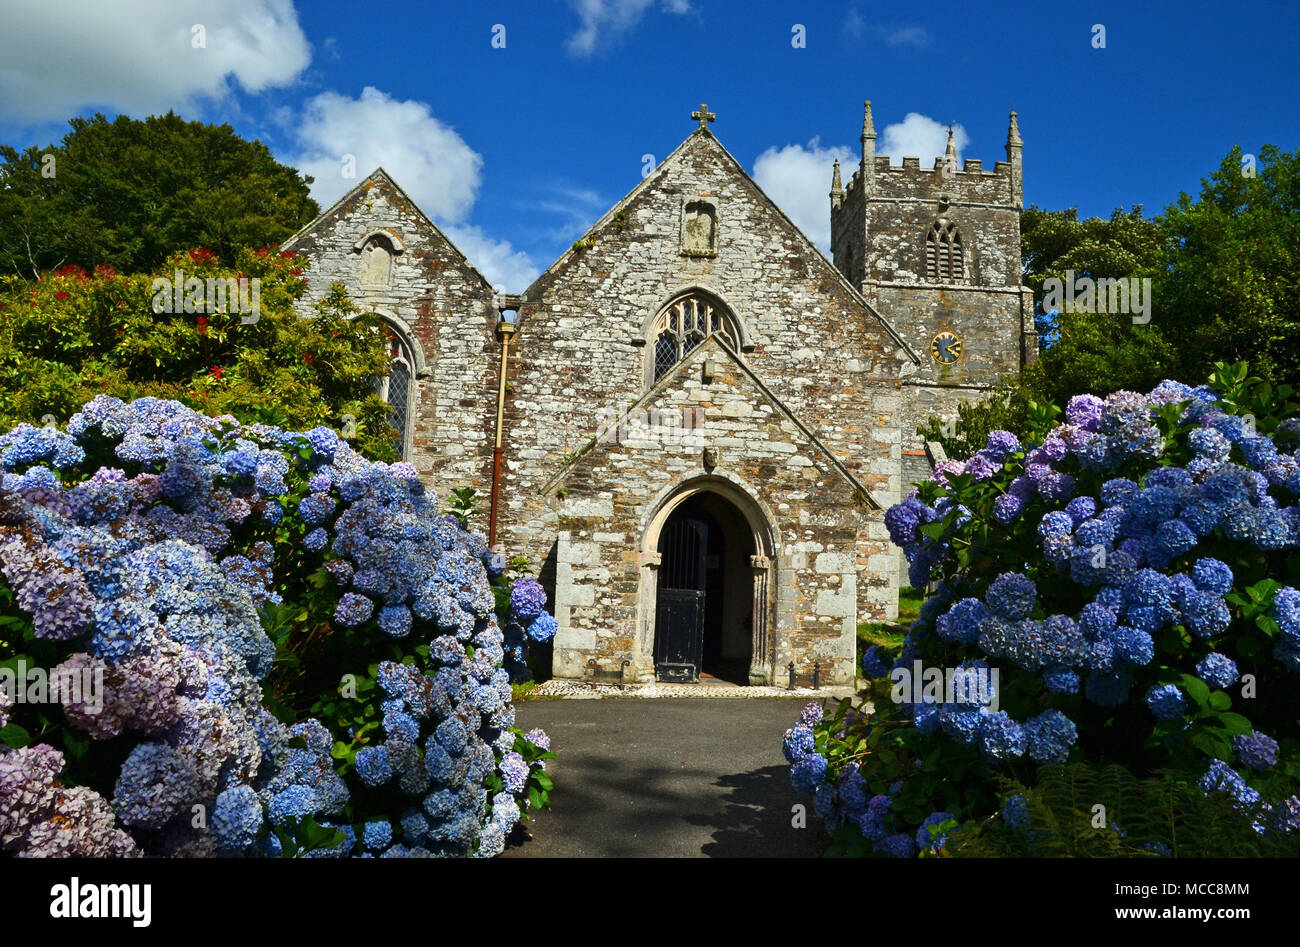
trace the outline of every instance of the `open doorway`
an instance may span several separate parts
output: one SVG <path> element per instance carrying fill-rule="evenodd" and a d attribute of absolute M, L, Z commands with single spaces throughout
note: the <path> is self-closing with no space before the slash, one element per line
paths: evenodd
<path fill-rule="evenodd" d="M 656 678 L 665 681 L 692 681 L 714 679 L 739 684 L 749 684 L 753 630 L 753 569 L 749 561 L 755 553 L 752 531 L 740 510 L 722 495 L 705 490 L 693 495 L 674 510 L 661 530 L 657 549 L 661 556 L 655 625 L 655 653 Z"/>

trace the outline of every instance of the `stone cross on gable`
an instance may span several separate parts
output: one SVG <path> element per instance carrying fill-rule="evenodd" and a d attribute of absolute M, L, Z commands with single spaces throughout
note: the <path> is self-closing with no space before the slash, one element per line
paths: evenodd
<path fill-rule="evenodd" d="M 715 121 L 716 114 L 709 112 L 706 104 L 701 103 L 698 111 L 694 111 L 691 116 L 693 120 L 698 120 L 701 128 L 707 128 L 707 123 Z"/>

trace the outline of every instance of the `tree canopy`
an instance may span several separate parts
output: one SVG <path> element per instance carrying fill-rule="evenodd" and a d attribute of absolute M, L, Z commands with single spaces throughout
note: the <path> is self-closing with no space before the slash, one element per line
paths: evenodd
<path fill-rule="evenodd" d="M 359 450 L 378 460 L 395 457 L 388 407 L 376 394 L 372 381 L 388 372 L 387 341 L 377 315 L 358 312 L 339 283 L 316 307 L 314 318 L 301 318 L 294 304 L 305 290 L 301 259 L 292 253 L 242 250 L 237 269 L 223 266 L 211 251 L 199 249 L 170 256 L 153 273 L 122 275 L 103 265 L 92 274 L 77 266 L 65 267 L 36 281 L 0 276 L 0 430 L 24 421 L 38 425 L 62 422 L 98 393 L 129 399 L 146 396 L 177 400 L 213 417 L 229 414 L 246 423 L 261 422 L 302 431 L 322 424 L 337 429 Z M 174 305 L 173 275 L 178 268 L 193 285 L 193 304 Z M 223 285 L 233 290 L 214 300 L 213 288 Z"/>
<path fill-rule="evenodd" d="M 1021 222 L 1023 280 L 1034 291 L 1042 351 L 1039 360 L 1020 374 L 1004 380 L 986 400 L 961 407 L 955 428 L 932 418 L 920 433 L 943 444 L 950 455 L 964 458 L 980 448 L 995 428 L 1024 434 L 1048 404 L 1065 404 L 1074 394 L 1149 389 L 1164 378 L 1205 381 L 1214 362 L 1249 362 L 1252 374 L 1268 384 L 1300 387 L 1300 311 L 1297 307 L 1297 267 L 1300 263 L 1300 153 L 1286 153 L 1270 145 L 1262 147 L 1253 168 L 1236 146 L 1202 185 L 1198 199 L 1184 193 L 1157 218 L 1145 218 L 1142 207 L 1115 210 L 1110 217 L 1079 220 L 1077 208 L 1053 211 L 1032 207 L 1023 212 Z M 1053 277 L 1064 280 L 1068 270 L 1077 278 L 1151 278 L 1152 306 L 1150 322 L 1108 313 L 1043 311 L 1044 282 Z"/>
<path fill-rule="evenodd" d="M 276 244 L 316 217 L 320 210 L 308 192 L 312 179 L 276 161 L 265 144 L 240 138 L 230 126 L 185 121 L 171 112 L 140 121 L 122 115 L 111 121 L 100 113 L 89 119 L 73 118 L 61 144 L 19 150 L 0 144 L 0 272 L 35 278 L 40 272 L 74 264 L 90 271 L 104 264 L 126 273 L 150 273 L 179 248 L 200 246 L 210 249 L 221 263 L 233 266 L 241 248 Z"/>

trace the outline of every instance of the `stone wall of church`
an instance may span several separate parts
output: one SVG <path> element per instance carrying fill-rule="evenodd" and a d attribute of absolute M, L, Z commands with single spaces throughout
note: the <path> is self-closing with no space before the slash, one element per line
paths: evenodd
<path fill-rule="evenodd" d="M 859 169 L 841 195 L 832 200 L 832 240 L 836 263 L 859 285 L 865 298 L 884 315 L 922 359 L 918 369 L 907 368 L 899 419 L 905 462 L 904 494 L 928 471 L 919 458 L 924 445 L 914 431 L 932 417 L 955 420 L 960 403 L 981 399 L 998 380 L 1018 371 L 1038 353 L 1030 291 L 1021 285 L 1019 214 L 1021 203 L 1019 165 L 998 160 L 990 171 L 977 159 L 967 159 L 961 168 L 945 172 L 939 158 L 933 168 L 922 168 L 917 158 L 904 158 L 901 166 L 892 165 L 889 156 L 873 156 L 865 182 Z M 933 223 L 941 217 L 956 225 L 962 238 L 963 276 L 960 280 L 937 284 L 926 274 L 926 237 Z M 945 366 L 931 356 L 932 340 L 945 330 L 960 338 L 963 350 L 957 363 Z"/>
<path fill-rule="evenodd" d="M 791 664 L 799 682 L 811 682 L 816 667 L 823 685 L 847 685 L 853 682 L 859 592 L 874 587 L 870 571 L 892 567 L 886 544 L 872 529 L 880 520 L 831 459 L 808 438 L 807 431 L 714 341 L 688 356 L 684 370 L 657 386 L 656 395 L 625 424 L 616 424 L 537 489 L 510 492 L 507 546 L 550 557 L 559 631 L 555 643 L 554 674 L 564 677 L 586 677 L 592 669 L 624 673 L 626 680 L 653 679 L 653 593 L 656 577 L 655 533 L 649 531 L 664 501 L 699 488 L 734 492 L 738 507 L 772 530 L 742 551 L 764 559 L 751 564 L 756 580 L 767 583 L 766 613 L 771 649 L 762 663 L 766 681 L 786 685 Z M 512 464 L 512 485 L 530 475 L 526 464 Z M 705 445 L 718 451 L 706 463 Z"/>
<path fill-rule="evenodd" d="M 313 262 L 306 275 L 309 290 L 298 305 L 305 316 L 335 281 L 343 283 L 357 307 L 378 312 L 407 340 L 419 369 L 411 411 L 408 460 L 444 497 L 453 489 L 470 485 L 483 492 L 489 483 L 494 432 L 497 360 L 491 286 L 385 174 L 371 175 L 339 205 L 283 246 L 306 254 Z M 393 253 L 385 280 L 383 265 L 367 264 L 368 248 L 359 245 L 369 234 L 382 244 L 386 235 Z"/>
<path fill-rule="evenodd" d="M 853 527 L 826 507 L 826 475 L 811 473 L 815 461 L 788 435 L 779 436 L 760 415 L 725 417 L 729 428 L 709 432 L 721 451 L 749 464 L 748 476 L 757 486 L 790 474 L 799 484 L 786 497 L 770 494 L 779 525 L 777 574 L 837 576 L 842 585 L 816 609 L 817 598 L 792 600 L 778 620 L 797 638 L 821 620 L 823 629 L 800 651 L 800 664 L 819 647 L 847 649 L 845 603 L 844 575 L 854 576 L 853 611 L 863 619 L 895 614 L 897 571 L 881 516 L 899 494 L 899 347 L 815 250 L 742 174 L 710 136 L 697 132 L 641 192 L 597 224 L 582 242 L 530 288 L 521 310 L 517 357 L 511 366 L 503 524 L 505 545 L 512 550 L 528 550 L 535 560 L 553 559 L 559 532 L 595 545 L 595 534 L 621 535 L 619 556 L 633 554 L 642 538 L 636 530 L 658 490 L 694 474 L 698 460 L 655 454 L 565 488 L 549 483 L 556 471 L 594 436 L 603 413 L 623 411 L 648 389 L 649 323 L 677 294 L 699 288 L 726 304 L 741 326 L 744 359 L 774 398 L 788 407 L 881 507 L 856 513 Z M 704 199 L 715 210 L 716 254 L 683 254 L 683 216 L 687 203 Z M 611 581 L 604 595 L 636 599 L 627 579 L 601 551 L 587 584 Z M 620 612 L 604 631 L 609 640 L 597 650 L 612 661 L 636 634 L 629 612 Z M 706 390 L 688 396 L 706 402 Z M 612 515 L 618 528 L 604 527 Z"/>
<path fill-rule="evenodd" d="M 921 288 L 892 283 L 866 287 L 867 294 L 882 312 L 902 314 L 890 320 L 922 358 L 922 367 L 906 377 L 899 419 L 904 449 L 919 449 L 923 446 L 915 430 L 933 416 L 956 421 L 958 404 L 982 399 L 999 379 L 1021 370 L 1022 325 L 1027 321 L 1032 328 L 1032 300 L 1029 289 L 1020 287 L 1008 291 L 978 287 Z M 937 332 L 952 331 L 962 340 L 962 355 L 954 365 L 942 365 L 931 356 L 931 343 Z"/>

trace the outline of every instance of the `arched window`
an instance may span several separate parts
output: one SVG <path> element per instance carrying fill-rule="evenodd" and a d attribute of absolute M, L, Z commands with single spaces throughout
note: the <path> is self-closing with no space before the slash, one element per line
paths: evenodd
<path fill-rule="evenodd" d="M 376 389 L 381 398 L 392 407 L 389 418 L 399 459 L 408 460 L 409 446 L 408 430 L 414 391 L 414 362 L 403 341 L 390 327 L 384 326 L 389 345 L 390 363 L 388 375 L 376 379 Z"/>
<path fill-rule="evenodd" d="M 711 334 L 717 334 L 720 340 L 731 349 L 739 351 L 740 335 L 730 315 L 718 305 L 698 296 L 687 296 L 669 305 L 655 321 L 651 335 L 652 346 L 652 383 L 657 381 Z"/>
<path fill-rule="evenodd" d="M 941 217 L 931 227 L 926 238 L 926 273 L 929 281 L 951 283 L 964 281 L 964 261 L 961 235 L 955 224 Z"/>

